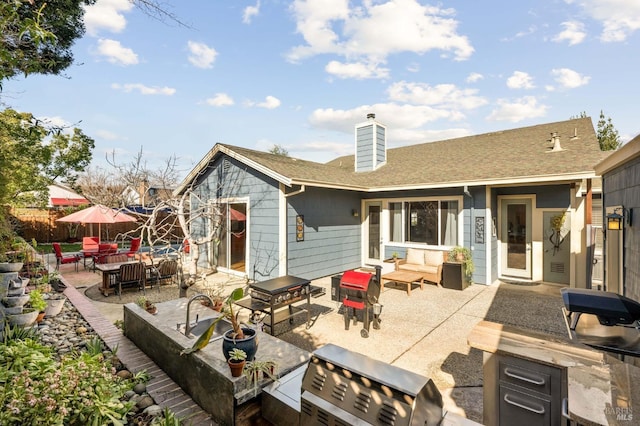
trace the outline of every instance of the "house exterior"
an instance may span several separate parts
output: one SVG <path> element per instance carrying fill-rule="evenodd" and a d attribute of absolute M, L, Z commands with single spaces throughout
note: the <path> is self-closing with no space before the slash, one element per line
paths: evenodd
<path fill-rule="evenodd" d="M 603 213 L 602 221 L 606 224 L 608 215 L 616 214 L 621 216 L 621 224 L 620 229 L 605 229 L 605 283 L 604 290 L 621 294 L 637 301 L 640 300 L 640 220 L 638 214 L 640 210 L 640 134 L 624 145 L 608 157 L 595 166 L 596 173 L 602 177 Z"/>
<path fill-rule="evenodd" d="M 591 120 L 584 118 L 389 149 L 386 127 L 371 114 L 355 127 L 355 154 L 338 158 L 323 164 L 217 143 L 180 185 L 175 194 L 193 191 L 197 198 L 222 206 L 226 213 L 218 247 L 203 247 L 199 264 L 260 280 L 288 274 L 313 279 L 372 264 L 391 265 L 383 261 L 396 252 L 401 258 L 409 247 L 449 250 L 452 246 L 464 246 L 471 249 L 475 266 L 473 281 L 478 284 L 490 284 L 499 279 L 548 282 L 585 287 L 589 274 L 586 250 L 588 225 L 591 221 L 595 188 L 601 187 L 593 167 L 609 154 L 600 151 Z M 204 235 L 212 225 L 203 221 L 192 226 L 193 235 Z"/>

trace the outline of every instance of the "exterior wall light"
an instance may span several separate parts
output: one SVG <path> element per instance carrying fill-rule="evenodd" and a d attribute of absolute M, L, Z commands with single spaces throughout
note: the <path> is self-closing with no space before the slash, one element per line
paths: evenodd
<path fill-rule="evenodd" d="M 359 213 L 357 209 L 352 209 L 352 213 L 351 211 L 353 217 L 358 217 L 359 215 Z"/>
<path fill-rule="evenodd" d="M 632 210 L 621 207 L 616 207 L 611 214 L 606 215 L 607 221 L 607 230 L 622 230 L 626 226 L 631 226 L 631 220 Z"/>

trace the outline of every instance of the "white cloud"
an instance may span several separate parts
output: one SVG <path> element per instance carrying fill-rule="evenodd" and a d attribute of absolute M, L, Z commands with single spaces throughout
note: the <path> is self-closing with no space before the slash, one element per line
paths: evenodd
<path fill-rule="evenodd" d="M 255 6 L 248 6 L 244 9 L 243 14 L 243 23 L 248 24 L 250 24 L 252 19 L 254 16 L 258 16 L 260 11 L 260 1 L 257 1 L 257 2 Z"/>
<path fill-rule="evenodd" d="M 368 113 L 374 112 L 378 120 L 387 125 L 389 129 L 417 129 L 426 124 L 441 119 L 457 119 L 458 113 L 425 105 L 402 105 L 394 103 L 378 103 L 380 104 L 358 106 L 349 110 L 342 110 L 330 108 L 322 109 L 316 109 L 309 118 L 310 123 L 316 127 L 347 133 L 353 133 L 353 124 L 365 121 Z"/>
<path fill-rule="evenodd" d="M 618 42 L 623 41 L 634 32 L 640 28 L 640 2 L 634 0 L 630 1 L 620 0 L 564 0 L 568 3 L 577 3 L 595 20 L 602 22 L 603 29 L 600 37 L 602 41 L 609 42 Z"/>
<path fill-rule="evenodd" d="M 190 53 L 188 60 L 191 64 L 198 68 L 208 69 L 213 67 L 213 64 L 217 55 L 216 49 L 210 47 L 205 44 L 192 41 L 188 41 L 188 49 Z"/>
<path fill-rule="evenodd" d="M 40 116 L 42 117 L 38 117 L 38 120 L 44 123 L 48 126 L 62 128 L 67 128 L 71 126 L 71 123 L 59 116 Z"/>
<path fill-rule="evenodd" d="M 88 6 L 84 6 L 85 10 L 84 21 L 87 33 L 92 36 L 96 36 L 101 30 L 105 30 L 115 33 L 121 32 L 126 26 L 126 20 L 122 12 L 129 12 L 133 7 L 133 3 L 128 0 L 98 0 L 94 5 Z"/>
<path fill-rule="evenodd" d="M 590 77 L 581 75 L 577 72 L 567 68 L 562 68 L 558 69 L 553 69 L 550 73 L 554 76 L 555 81 L 563 88 L 567 89 L 571 89 L 579 87 L 588 84 Z"/>
<path fill-rule="evenodd" d="M 506 99 L 501 99 L 497 100 L 498 108 L 494 109 L 487 118 L 488 120 L 497 121 L 503 121 L 518 122 L 527 119 L 541 117 L 545 115 L 548 107 L 538 103 L 535 97 L 531 96 L 527 96 L 511 102 Z"/>
<path fill-rule="evenodd" d="M 100 129 L 95 132 L 96 137 L 106 140 L 116 140 L 120 139 L 118 135 L 110 131 L 102 129 Z"/>
<path fill-rule="evenodd" d="M 218 93 L 213 96 L 214 97 L 208 98 L 205 102 L 209 105 L 219 107 L 225 106 L 229 106 L 234 105 L 234 102 L 232 98 L 228 95 L 224 93 Z"/>
<path fill-rule="evenodd" d="M 134 53 L 132 49 L 123 47 L 118 41 L 107 39 L 99 39 L 98 41 L 97 54 L 106 58 L 108 62 L 121 65 L 133 65 L 138 63 L 138 56 Z"/>
<path fill-rule="evenodd" d="M 264 101 L 256 104 L 256 106 L 267 109 L 273 109 L 277 108 L 281 105 L 281 101 L 275 97 L 273 96 L 267 96 Z"/>
<path fill-rule="evenodd" d="M 330 61 L 325 68 L 325 71 L 330 74 L 344 79 L 351 78 L 358 79 L 381 78 L 385 78 L 389 77 L 389 68 L 382 68 L 378 67 L 378 64 L 372 63 L 357 62 L 355 63 L 343 63 L 336 61 Z"/>
<path fill-rule="evenodd" d="M 507 87 L 514 89 L 532 89 L 535 87 L 533 83 L 533 79 L 528 73 L 520 71 L 515 71 L 507 80 Z"/>
<path fill-rule="evenodd" d="M 586 32 L 584 30 L 584 24 L 580 22 L 576 21 L 568 21 L 561 24 L 565 29 L 552 39 L 557 42 L 568 41 L 569 46 L 575 45 L 580 43 L 584 40 L 586 36 Z"/>
<path fill-rule="evenodd" d="M 288 55 L 290 61 L 296 62 L 318 54 L 334 54 L 345 58 L 347 63 L 384 63 L 387 56 L 394 53 L 409 52 L 421 54 L 434 50 L 440 50 L 453 55 L 456 60 L 466 60 L 474 51 L 467 37 L 457 34 L 458 22 L 452 18 L 454 10 L 431 6 L 424 6 L 415 0 L 390 0 L 383 3 L 367 1 L 360 6 L 351 8 L 349 0 L 326 0 L 321 2 L 309 0 L 295 0 L 291 8 L 297 23 L 297 30 L 304 38 L 306 44 L 297 46 L 291 49 Z M 335 69 L 333 64 L 329 69 Z"/>
<path fill-rule="evenodd" d="M 484 76 L 481 74 L 476 72 L 472 72 L 466 79 L 465 81 L 469 83 L 474 83 L 483 79 L 484 79 Z"/>
<path fill-rule="evenodd" d="M 392 84 L 387 90 L 390 100 L 417 105 L 425 105 L 438 106 L 451 109 L 457 108 L 466 109 L 474 109 L 486 104 L 487 100 L 477 95 L 478 89 L 461 89 L 452 84 L 442 84 L 433 86 L 423 83 L 414 83 L 402 81 Z"/>
<path fill-rule="evenodd" d="M 143 95 L 161 95 L 170 96 L 176 93 L 176 89 L 167 87 L 151 87 L 138 83 L 130 83 L 121 85 L 114 82 L 110 87 L 116 90 L 120 90 L 126 93 L 137 91 Z"/>

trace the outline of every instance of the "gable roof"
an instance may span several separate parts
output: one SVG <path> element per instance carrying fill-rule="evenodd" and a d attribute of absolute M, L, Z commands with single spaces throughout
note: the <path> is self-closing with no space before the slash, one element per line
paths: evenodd
<path fill-rule="evenodd" d="M 590 118 L 582 118 L 434 142 L 387 149 L 387 164 L 375 170 L 367 172 L 354 172 L 354 155 L 343 156 L 324 164 L 267 153 L 229 145 L 216 144 L 179 186 L 175 193 L 179 193 L 220 154 L 226 154 L 288 186 L 304 185 L 365 191 L 378 191 L 422 188 L 451 187 L 465 185 L 509 184 L 582 179 L 595 177 L 594 166 L 612 153 L 600 151 L 596 135 Z M 555 131 L 560 138 L 561 151 L 552 152 L 551 135 Z"/>

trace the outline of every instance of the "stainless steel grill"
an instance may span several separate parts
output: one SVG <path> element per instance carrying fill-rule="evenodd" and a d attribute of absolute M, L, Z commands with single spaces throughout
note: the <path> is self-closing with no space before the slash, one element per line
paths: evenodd
<path fill-rule="evenodd" d="M 569 337 L 574 340 L 597 349 L 621 355 L 640 357 L 640 303 L 624 296 L 608 292 L 586 289 L 562 288 L 561 292 L 564 304 L 562 310 Z"/>
<path fill-rule="evenodd" d="M 403 369 L 384 363 L 331 344 L 327 344 L 313 353 L 302 381 L 300 425 L 332 425 L 336 426 L 359 425 L 399 426 L 405 425 L 420 426 L 439 425 L 443 418 L 443 406 L 442 397 L 432 380 Z"/>

